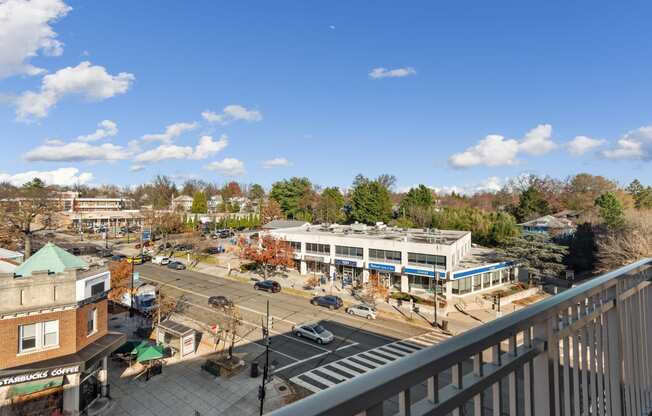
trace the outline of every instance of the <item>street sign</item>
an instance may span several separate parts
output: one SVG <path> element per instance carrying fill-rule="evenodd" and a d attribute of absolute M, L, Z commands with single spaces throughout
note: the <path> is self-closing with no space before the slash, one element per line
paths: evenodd
<path fill-rule="evenodd" d="M 133 281 L 136 282 L 140 280 L 140 276 L 139 272 L 133 272 Z"/>
<path fill-rule="evenodd" d="M 149 241 L 151 238 L 151 231 L 149 230 L 143 230 L 142 235 L 142 241 Z"/>

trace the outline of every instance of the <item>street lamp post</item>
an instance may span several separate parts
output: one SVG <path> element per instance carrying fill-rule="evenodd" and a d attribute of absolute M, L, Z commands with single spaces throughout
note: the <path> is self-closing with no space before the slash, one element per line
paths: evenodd
<path fill-rule="evenodd" d="M 170 282 L 165 283 L 158 288 L 157 297 L 157 323 L 156 340 L 156 344 L 160 343 L 159 342 L 160 336 L 160 330 L 161 316 L 160 312 L 161 306 L 161 292 L 163 288 L 165 286 L 180 280 L 182 279 L 178 278 Z"/>
<path fill-rule="evenodd" d="M 130 307 L 129 316 L 132 317 L 134 316 L 134 304 L 135 300 L 134 291 L 134 261 L 132 256 L 131 267 L 131 296 Z"/>

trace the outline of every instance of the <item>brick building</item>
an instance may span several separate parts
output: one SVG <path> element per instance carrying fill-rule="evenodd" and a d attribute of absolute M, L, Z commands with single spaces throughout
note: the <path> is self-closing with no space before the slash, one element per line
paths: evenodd
<path fill-rule="evenodd" d="M 96 400 L 108 393 L 107 356 L 125 341 L 124 334 L 107 332 L 107 294 L 110 288 L 110 272 L 102 267 L 94 267 L 51 243 L 49 243 L 14 270 L 14 274 L 0 274 L 0 397 L 0 416 L 18 414 L 27 416 L 64 414 L 78 415 Z"/>

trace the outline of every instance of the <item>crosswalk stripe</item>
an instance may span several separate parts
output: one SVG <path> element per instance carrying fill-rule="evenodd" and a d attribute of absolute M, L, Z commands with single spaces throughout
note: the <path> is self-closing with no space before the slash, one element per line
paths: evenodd
<path fill-rule="evenodd" d="M 325 366 L 323 367 L 318 368 L 318 371 L 334 378 L 335 379 L 341 381 L 339 382 L 345 381 L 350 378 L 352 377 L 352 375 L 349 377 L 331 370 L 327 368 Z M 314 374 L 314 372 L 310 374 Z"/>
<path fill-rule="evenodd" d="M 302 374 L 306 377 L 310 378 L 320 383 L 329 387 L 336 385 L 337 383 L 333 382 L 318 375 L 311 371 L 311 372 Z"/>
<path fill-rule="evenodd" d="M 395 354 L 395 355 L 404 356 L 408 355 L 412 352 L 407 352 L 403 350 L 393 346 L 392 344 L 388 344 L 390 345 L 385 345 L 379 348 L 380 350 L 385 351 L 389 351 Z"/>
<path fill-rule="evenodd" d="M 322 389 L 307 382 L 306 382 L 298 377 L 294 377 L 290 379 L 291 382 L 296 384 L 309 390 L 315 393 L 316 393 L 323 390 Z"/>
<path fill-rule="evenodd" d="M 354 378 L 371 370 L 410 355 L 417 351 L 430 347 L 444 341 L 451 337 L 436 331 L 425 333 L 409 338 L 382 345 L 375 348 L 358 353 L 318 367 L 291 378 L 290 381 L 313 392 L 318 392 L 337 384 Z M 311 384 L 316 383 L 323 387 Z"/>
<path fill-rule="evenodd" d="M 362 367 L 358 365 L 354 365 L 350 361 L 346 361 L 342 360 L 341 361 L 337 361 L 329 364 L 331 366 L 345 372 L 353 374 L 354 376 L 360 374 L 360 371 L 365 372 L 369 370 L 368 369 L 360 368 Z M 357 371 L 346 366 L 342 363 L 344 363 L 349 366 L 359 370 L 359 371 Z"/>
<path fill-rule="evenodd" d="M 355 356 L 350 358 L 353 358 L 357 360 L 370 365 L 373 366 L 374 369 L 381 366 L 382 364 L 375 362 L 365 358 L 365 357 L 358 355 Z"/>
<path fill-rule="evenodd" d="M 396 357 L 392 357 L 389 353 L 382 354 L 382 351 L 374 350 L 370 350 L 365 352 L 365 356 L 366 355 L 373 359 L 377 359 L 383 361 L 386 363 L 390 362 L 395 361 Z"/>

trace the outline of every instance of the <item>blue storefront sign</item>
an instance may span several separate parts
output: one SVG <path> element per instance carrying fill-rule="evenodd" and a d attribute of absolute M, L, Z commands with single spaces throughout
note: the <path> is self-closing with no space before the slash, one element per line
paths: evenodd
<path fill-rule="evenodd" d="M 457 280 L 466 277 L 474 275 L 493 271 L 509 267 L 514 265 L 516 263 L 513 261 L 507 261 L 509 262 L 504 262 L 490 265 L 485 267 L 477 268 L 469 270 L 465 270 L 457 272 L 455 272 L 453 276 L 453 280 Z"/>
<path fill-rule="evenodd" d="M 335 259 L 334 263 L 337 265 L 349 266 L 353 267 L 357 267 L 357 262 L 355 261 L 347 260 Z"/>
<path fill-rule="evenodd" d="M 377 263 L 369 263 L 368 266 L 369 269 L 394 272 L 396 269 L 396 267 L 392 265 L 381 264 Z"/>
<path fill-rule="evenodd" d="M 142 241 L 149 241 L 151 238 L 151 234 L 150 230 L 144 230 L 142 233 Z"/>
<path fill-rule="evenodd" d="M 403 269 L 404 273 L 409 274 L 423 276 L 434 277 L 434 271 L 419 269 L 405 268 Z M 440 279 L 445 278 L 446 274 L 446 273 L 442 271 L 438 271 L 437 274 Z"/>

